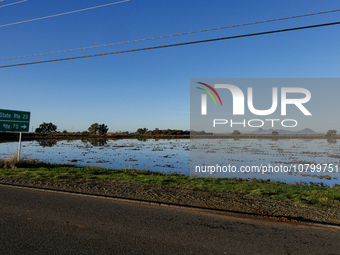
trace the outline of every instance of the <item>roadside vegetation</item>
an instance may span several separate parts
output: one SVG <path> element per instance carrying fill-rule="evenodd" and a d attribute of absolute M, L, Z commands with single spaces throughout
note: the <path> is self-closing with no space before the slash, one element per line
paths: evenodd
<path fill-rule="evenodd" d="M 71 181 L 78 180 L 90 180 L 140 184 L 147 185 L 174 186 L 187 189 L 212 191 L 248 194 L 248 195 L 292 202 L 296 204 L 300 204 L 317 206 L 325 206 L 340 205 L 340 184 L 333 187 L 326 187 L 322 184 L 305 183 L 291 184 L 286 184 L 281 182 L 268 180 L 230 179 L 198 178 L 191 178 L 185 175 L 173 173 L 168 174 L 143 170 L 135 170 L 131 169 L 119 170 L 94 167 L 77 167 L 72 165 L 50 164 L 33 160 L 19 160 L 14 156 L 8 159 L 0 159 L 0 177 L 10 177 L 40 179 L 46 180 L 51 179 L 67 180 Z"/>

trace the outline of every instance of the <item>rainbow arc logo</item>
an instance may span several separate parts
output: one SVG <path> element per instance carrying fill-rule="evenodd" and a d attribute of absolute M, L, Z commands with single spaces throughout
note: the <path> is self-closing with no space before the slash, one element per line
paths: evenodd
<path fill-rule="evenodd" d="M 202 102 L 201 107 L 201 113 L 202 115 L 206 115 L 207 113 L 207 103 L 206 94 L 202 94 L 202 99 L 201 97 Z M 207 84 L 200 82 L 196 82 L 198 83 L 205 86 L 211 90 L 217 97 L 222 107 L 222 102 L 220 97 L 216 90 L 211 86 Z M 216 106 L 217 106 L 217 103 L 214 96 L 213 95 L 209 90 L 199 87 L 197 87 L 197 88 L 206 92 L 213 100 Z"/>

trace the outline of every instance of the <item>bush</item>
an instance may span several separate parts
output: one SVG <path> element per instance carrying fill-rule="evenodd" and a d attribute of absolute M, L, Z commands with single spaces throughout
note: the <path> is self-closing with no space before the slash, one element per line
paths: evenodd
<path fill-rule="evenodd" d="M 90 133 L 91 134 L 96 134 L 98 132 L 98 128 L 99 124 L 97 123 L 95 123 L 91 125 L 88 129 L 88 130 Z"/>
<path fill-rule="evenodd" d="M 41 125 L 34 131 L 38 133 L 43 133 L 56 132 L 57 130 L 57 126 L 52 123 L 47 123 L 43 122 L 43 124 L 39 124 Z"/>
<path fill-rule="evenodd" d="M 8 158 L 2 159 L 0 159 L 0 168 L 4 168 L 5 169 L 9 168 L 12 169 L 16 168 L 16 164 L 20 161 L 18 161 L 18 157 L 17 154 L 14 154 Z"/>
<path fill-rule="evenodd" d="M 235 129 L 232 133 L 232 135 L 236 135 L 234 136 L 239 135 L 241 134 L 240 131 L 236 130 Z"/>
<path fill-rule="evenodd" d="M 104 133 L 105 135 L 108 131 L 108 129 L 107 125 L 103 124 L 102 124 L 98 126 L 98 132 L 103 135 Z"/>
<path fill-rule="evenodd" d="M 83 136 L 88 136 L 90 133 L 88 131 L 84 131 L 80 134 Z"/>
<path fill-rule="evenodd" d="M 326 135 L 327 137 L 331 137 L 335 135 L 336 135 L 337 131 L 335 130 L 328 130 Z"/>
<path fill-rule="evenodd" d="M 139 128 L 138 130 L 137 128 L 137 133 L 141 135 L 141 134 L 145 134 L 148 130 L 147 128 Z"/>
<path fill-rule="evenodd" d="M 88 129 L 88 131 L 92 134 L 96 134 L 97 132 L 102 135 L 107 133 L 109 128 L 106 126 L 108 125 L 95 123 L 91 125 Z"/>

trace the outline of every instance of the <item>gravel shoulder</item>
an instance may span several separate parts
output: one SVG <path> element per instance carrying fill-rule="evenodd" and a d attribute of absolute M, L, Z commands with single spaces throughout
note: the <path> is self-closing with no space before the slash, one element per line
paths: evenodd
<path fill-rule="evenodd" d="M 22 186 L 40 188 L 63 191 L 75 192 L 84 194 L 101 195 L 119 198 L 133 199 L 151 202 L 166 203 L 176 205 L 188 206 L 221 210 L 231 212 L 238 212 L 286 221 L 298 221 L 333 224 L 340 226 L 340 205 L 333 205 L 326 207 L 318 208 L 311 206 L 302 205 L 265 198 L 233 193 L 197 190 L 193 190 L 170 186 L 150 185 L 123 183 L 103 181 L 67 180 L 42 180 L 11 177 L 0 177 L 0 183 Z"/>

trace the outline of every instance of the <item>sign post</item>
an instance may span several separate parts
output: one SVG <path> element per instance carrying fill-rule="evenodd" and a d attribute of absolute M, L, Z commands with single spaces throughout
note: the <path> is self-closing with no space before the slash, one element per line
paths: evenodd
<path fill-rule="evenodd" d="M 20 159 L 20 154 L 21 148 L 21 144 L 22 132 L 20 132 L 19 139 L 18 154 L 18 162 Z"/>
<path fill-rule="evenodd" d="M 23 111 L 19 111 L 7 110 L 0 109 L 0 132 L 20 132 L 19 139 L 18 156 L 18 160 L 20 159 L 21 141 L 22 136 L 22 132 L 28 132 L 29 130 L 30 116 L 30 112 Z"/>

